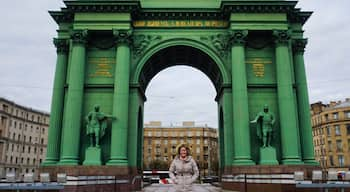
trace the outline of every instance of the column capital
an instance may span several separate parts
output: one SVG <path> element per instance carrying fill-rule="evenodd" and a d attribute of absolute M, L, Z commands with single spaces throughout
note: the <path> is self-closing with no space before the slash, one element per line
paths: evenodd
<path fill-rule="evenodd" d="M 306 45 L 308 41 L 306 40 L 308 39 L 294 39 L 292 42 L 293 47 L 293 51 L 296 53 L 303 53 L 305 50 Z"/>
<path fill-rule="evenodd" d="M 132 38 L 131 40 L 132 31 L 130 30 L 121 30 L 113 29 L 113 34 L 115 39 L 115 43 L 118 45 L 119 44 L 129 44 L 127 45 L 131 44 Z"/>
<path fill-rule="evenodd" d="M 57 50 L 57 53 L 67 53 L 68 51 L 68 41 L 67 39 L 63 39 L 55 38 L 54 37 L 53 42 Z"/>
<path fill-rule="evenodd" d="M 85 44 L 87 43 L 87 39 L 88 31 L 86 30 L 76 30 L 71 33 L 71 38 L 73 42 L 73 43 L 80 44 Z"/>
<path fill-rule="evenodd" d="M 229 32 L 229 41 L 232 46 L 235 45 L 244 45 L 246 42 L 246 38 L 248 34 L 248 30 L 234 30 Z"/>
<path fill-rule="evenodd" d="M 274 30 L 273 33 L 274 39 L 276 44 L 288 44 L 291 38 L 291 31 L 289 30 Z"/>

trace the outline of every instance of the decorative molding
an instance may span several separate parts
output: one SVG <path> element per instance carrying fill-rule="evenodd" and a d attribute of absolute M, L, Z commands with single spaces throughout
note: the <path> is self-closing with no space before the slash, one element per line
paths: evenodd
<path fill-rule="evenodd" d="M 132 41 L 132 31 L 130 30 L 118 30 L 114 29 L 113 31 L 114 39 L 115 37 L 115 42 L 117 45 L 120 44 L 126 44 L 130 45 Z"/>
<path fill-rule="evenodd" d="M 58 54 L 63 53 L 67 53 L 69 48 L 69 43 L 67 39 L 61 39 L 55 38 L 54 37 L 53 42 L 57 50 L 57 52 Z"/>
<path fill-rule="evenodd" d="M 248 30 L 236 30 L 234 31 L 230 31 L 230 36 L 229 41 L 231 45 L 245 45 L 247 36 L 248 36 Z"/>
<path fill-rule="evenodd" d="M 72 38 L 73 43 L 78 44 L 85 44 L 87 43 L 87 39 L 88 31 L 86 30 L 75 30 L 77 31 L 73 31 L 71 35 L 71 40 Z"/>
<path fill-rule="evenodd" d="M 137 36 L 133 36 L 134 42 L 133 40 L 134 55 L 132 56 L 136 57 L 141 56 L 147 49 L 150 45 L 152 43 L 154 43 L 161 40 L 163 38 L 159 35 L 135 35 Z"/>
<path fill-rule="evenodd" d="M 197 12 L 199 11 L 191 12 L 182 12 L 176 11 L 170 12 L 172 11 L 164 12 L 134 12 L 133 15 L 133 19 L 136 20 L 225 20 L 225 21 L 229 19 L 229 17 L 222 12 L 218 11 L 214 12 Z"/>
<path fill-rule="evenodd" d="M 306 50 L 305 49 L 307 43 L 307 39 L 294 39 L 292 42 L 293 47 L 293 51 L 296 53 L 302 53 Z"/>
<path fill-rule="evenodd" d="M 228 44 L 229 37 L 227 33 L 222 33 L 218 34 L 209 36 L 204 36 L 200 37 L 200 40 L 206 41 L 210 43 L 215 49 L 218 54 L 222 57 L 227 57 L 228 53 L 227 51 L 229 43 Z"/>
<path fill-rule="evenodd" d="M 289 30 L 274 30 L 273 33 L 273 35 L 275 39 L 275 43 L 278 44 L 288 44 L 290 42 L 291 36 L 291 31 Z"/>

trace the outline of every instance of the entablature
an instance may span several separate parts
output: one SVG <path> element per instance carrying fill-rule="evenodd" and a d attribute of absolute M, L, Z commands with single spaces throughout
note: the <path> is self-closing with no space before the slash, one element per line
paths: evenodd
<path fill-rule="evenodd" d="M 50 13 L 57 23 L 68 22 L 73 22 L 75 13 L 130 13 L 133 21 L 141 20 L 158 20 L 162 19 L 167 20 L 171 19 L 176 20 L 224 20 L 228 21 L 231 14 L 240 13 L 283 13 L 287 14 L 288 20 L 291 23 L 300 23 L 304 24 L 313 12 L 304 12 L 297 8 L 295 8 L 297 1 L 282 1 L 278 0 L 274 1 L 268 0 L 261 1 L 253 0 L 244 0 L 236 1 L 222 0 L 220 9 L 215 7 L 202 9 L 196 8 L 154 8 L 150 9 L 142 8 L 139 1 L 127 0 L 120 1 L 112 0 L 81 0 L 77 1 L 69 0 L 64 1 L 66 8 L 62 8 L 61 11 L 50 11 Z"/>

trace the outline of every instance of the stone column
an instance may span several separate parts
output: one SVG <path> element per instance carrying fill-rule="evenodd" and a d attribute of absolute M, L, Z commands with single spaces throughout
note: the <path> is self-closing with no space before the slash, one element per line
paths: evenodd
<path fill-rule="evenodd" d="M 319 164 L 315 160 L 314 156 L 314 152 L 312 132 L 310 109 L 307 85 L 307 81 L 304 62 L 304 50 L 307 43 L 307 39 L 298 39 L 293 41 L 293 51 L 294 55 L 293 55 L 295 74 L 297 94 L 298 107 L 299 113 L 299 118 L 300 124 L 299 122 L 301 136 L 302 150 L 302 158 L 305 164 L 315 165 Z"/>
<path fill-rule="evenodd" d="M 60 142 L 61 137 L 62 119 L 63 114 L 64 98 L 64 91 L 65 93 L 64 87 L 66 79 L 66 74 L 67 62 L 69 45 L 67 39 L 58 39 L 54 38 L 54 43 L 57 49 L 57 57 L 55 74 L 54 81 L 53 91 L 51 104 L 51 108 L 48 139 L 47 150 L 46 158 L 42 165 L 52 165 L 56 164 L 59 160 L 59 155 L 61 140 Z"/>
<path fill-rule="evenodd" d="M 86 50 L 85 46 L 86 42 L 87 31 L 75 31 L 72 36 L 72 48 L 71 57 L 69 65 L 70 68 L 69 73 L 67 99 L 64 112 L 64 118 L 62 135 L 60 164 L 69 165 L 77 165 L 79 161 L 80 134 L 82 118 L 82 111 L 84 88 L 84 79 L 86 58 Z"/>
<path fill-rule="evenodd" d="M 278 89 L 278 100 L 279 112 L 281 131 L 282 153 L 282 164 L 301 164 L 300 154 L 299 149 L 300 142 L 298 131 L 297 115 L 297 111 L 294 93 L 293 88 L 291 61 L 289 46 L 290 40 L 290 34 L 286 31 L 274 31 L 273 33 L 275 37 L 276 49 L 275 53 L 276 55 L 277 85 Z"/>
<path fill-rule="evenodd" d="M 223 88 L 222 97 L 222 102 L 223 118 L 222 116 L 223 121 L 222 124 L 223 128 L 223 132 L 222 137 L 224 140 L 224 150 L 225 157 L 224 161 L 223 159 L 225 167 L 233 165 L 232 164 L 234 152 L 233 146 L 234 147 L 233 133 L 232 118 L 233 114 L 232 113 L 232 92 L 231 88 Z"/>
<path fill-rule="evenodd" d="M 130 56 L 130 39 L 131 31 L 121 30 L 115 30 L 114 34 L 116 37 L 116 58 L 115 77 L 114 86 L 113 109 L 113 116 L 117 118 L 112 124 L 111 141 L 111 145 L 110 160 L 106 163 L 109 165 L 128 165 L 127 153 L 128 139 L 128 131 L 129 97 L 129 90 Z"/>
<path fill-rule="evenodd" d="M 248 103 L 247 82 L 246 75 L 245 52 L 245 38 L 248 34 L 248 31 L 233 31 L 231 35 L 231 41 L 232 45 L 231 49 L 232 67 L 232 87 L 233 115 L 234 149 L 234 158 L 233 165 L 251 165 L 256 164 L 252 161 L 251 154 L 250 137 L 249 124 Z"/>

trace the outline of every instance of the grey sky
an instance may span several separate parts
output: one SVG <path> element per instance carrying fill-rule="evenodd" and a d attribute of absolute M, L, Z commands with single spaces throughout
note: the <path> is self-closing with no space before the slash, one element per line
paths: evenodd
<path fill-rule="evenodd" d="M 38 0 L 34 1 L 12 0 L 1 3 L 0 12 L 0 63 L 1 67 L 0 74 L 0 97 L 4 97 L 22 105 L 50 112 L 50 106 L 56 57 L 55 49 L 52 43 L 52 39 L 56 34 L 57 25 L 46 11 L 51 10 L 57 10 L 64 5 L 61 0 Z M 349 77 L 350 67 L 347 56 L 349 51 L 350 17 L 348 10 L 350 6 L 350 1 L 344 0 L 327 1 L 323 0 L 300 0 L 298 6 L 307 11 L 315 11 L 304 27 L 305 35 L 309 40 L 305 55 L 306 68 L 308 77 L 310 102 L 337 100 L 343 100 L 350 95 Z M 173 67 L 160 72 L 152 81 L 146 92 L 148 99 L 145 105 L 145 122 L 152 120 L 160 120 L 166 124 L 180 125 L 181 121 L 193 120 L 200 124 L 206 124 L 217 127 L 217 108 L 214 99 L 216 94 L 213 86 L 205 75 L 197 70 L 187 67 Z M 173 85 L 170 90 L 168 84 Z M 181 74 L 184 78 L 178 79 Z"/>

